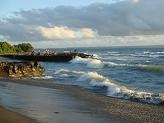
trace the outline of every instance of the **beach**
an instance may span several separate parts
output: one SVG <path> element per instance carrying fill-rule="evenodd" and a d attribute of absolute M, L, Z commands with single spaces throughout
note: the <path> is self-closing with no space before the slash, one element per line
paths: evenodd
<path fill-rule="evenodd" d="M 0 122 L 3 123 L 37 123 L 37 122 L 31 119 L 21 115 L 22 114 L 20 114 L 13 112 L 10 111 L 0 106 Z"/>
<path fill-rule="evenodd" d="M 164 121 L 164 108 L 163 106 L 159 106 L 140 103 L 127 100 L 120 99 L 104 96 L 105 95 L 95 93 L 87 89 L 82 88 L 77 86 L 59 84 L 53 83 L 49 80 L 46 81 L 42 80 L 9 80 L 5 79 L 7 80 L 1 80 L 2 83 L 8 83 L 24 85 L 41 87 L 45 88 L 49 88 L 57 90 L 56 92 L 61 91 L 63 93 L 58 93 L 60 97 L 60 98 L 64 98 L 63 100 L 67 101 L 69 96 L 70 96 L 76 99 L 71 102 L 71 103 L 68 102 L 72 109 L 76 108 L 77 109 L 82 106 L 83 112 L 81 117 L 81 114 L 79 115 L 80 117 L 73 117 L 73 115 L 68 114 L 71 113 L 66 111 L 63 115 L 67 116 L 62 118 L 62 122 L 66 122 L 70 120 L 66 119 L 69 117 L 75 120 L 72 121 L 79 121 L 79 119 L 88 121 L 90 120 L 84 117 L 92 117 L 93 119 L 89 121 L 93 121 L 97 119 L 99 119 L 96 121 L 111 122 L 140 122 L 159 123 L 163 121 Z M 84 103 L 86 104 L 84 105 L 76 106 L 75 102 L 78 102 L 78 105 Z M 61 115 L 63 114 L 59 112 L 61 111 L 54 113 L 56 114 Z M 64 107 L 57 108 L 62 110 L 65 111 L 61 108 L 66 108 Z M 93 114 L 88 116 L 88 111 L 90 115 L 91 114 Z M 57 118 L 60 122 L 61 119 Z M 94 117 L 92 116 L 97 115 Z M 65 94 L 63 94 L 64 91 Z"/>
<path fill-rule="evenodd" d="M 164 69 L 163 65 L 164 61 L 163 57 L 164 55 L 163 48 L 154 48 L 150 47 L 144 48 L 139 48 L 134 48 L 80 48 L 79 50 L 88 54 L 93 54 L 94 58 L 84 58 L 76 57 L 72 60 L 66 63 L 40 62 L 41 66 L 45 69 L 43 76 L 19 79 L 16 77 L 12 79 L 2 78 L 0 80 L 0 105 L 12 112 L 16 112 L 22 116 L 29 117 L 29 119 L 33 119 L 38 122 L 45 123 L 76 123 L 80 121 L 82 123 L 92 123 L 90 122 L 98 123 L 102 122 L 103 123 L 129 122 L 160 123 L 164 121 L 164 93 L 163 84 L 164 77 L 163 75 Z M 60 49 L 62 53 L 67 49 Z"/>
<path fill-rule="evenodd" d="M 84 1 L 72 0 L 68 1 L 64 0 L 27 0 L 1 0 L 0 23 L 0 123 L 164 123 L 164 22 L 163 24 L 164 16 L 164 0 L 85 0 Z"/>

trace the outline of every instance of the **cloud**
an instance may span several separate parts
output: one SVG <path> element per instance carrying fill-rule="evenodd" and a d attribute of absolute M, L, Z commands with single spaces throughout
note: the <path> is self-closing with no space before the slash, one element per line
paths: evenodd
<path fill-rule="evenodd" d="M 79 32 L 81 36 L 81 38 L 86 38 L 84 39 L 91 38 L 95 38 L 97 34 L 96 33 L 96 32 L 89 28 L 82 28 L 82 30 L 81 28 Z"/>
<path fill-rule="evenodd" d="M 76 37 L 75 32 L 74 31 L 69 29 L 66 27 L 60 27 L 54 26 L 56 27 L 49 27 L 51 28 L 43 27 L 38 27 L 38 31 L 41 32 L 42 35 L 46 38 L 51 40 L 56 39 L 72 39 Z"/>
<path fill-rule="evenodd" d="M 72 30 L 74 29 L 70 29 L 67 27 L 59 26 L 61 27 L 56 26 L 52 27 L 45 27 L 41 26 L 36 29 L 42 34 L 43 38 L 44 37 L 48 40 L 63 39 L 80 39 L 95 38 L 96 34 L 96 32 L 89 28 L 84 28 L 76 29 Z"/>
<path fill-rule="evenodd" d="M 141 0 L 132 0 L 132 2 L 137 3 Z"/>
<path fill-rule="evenodd" d="M 92 39 L 87 39 L 74 41 L 66 40 L 56 40 L 55 42 L 53 41 L 40 41 L 39 43 L 37 42 L 33 42 L 33 45 L 37 48 L 42 48 L 40 47 L 48 48 L 46 47 L 50 48 L 59 47 L 57 48 L 74 47 L 103 47 L 120 46 L 136 46 L 153 45 L 164 45 L 163 38 L 164 40 L 164 35 L 141 35 L 139 36 L 103 36 Z"/>
<path fill-rule="evenodd" d="M 24 11 L 26 10 L 22 10 L 18 12 L 15 12 L 14 16 L 5 19 L 0 21 L 0 33 L 1 37 L 8 38 L 6 39 L 17 41 L 22 41 L 31 40 L 33 41 L 61 39 L 81 39 L 94 38 L 98 36 L 107 36 L 111 35 L 116 36 L 137 35 L 141 35 L 145 34 L 154 35 L 164 34 L 164 2 L 163 0 L 119 0 L 112 4 L 98 3 L 92 4 L 88 6 L 79 7 L 65 6 L 60 6 L 53 8 L 35 9 Z"/>

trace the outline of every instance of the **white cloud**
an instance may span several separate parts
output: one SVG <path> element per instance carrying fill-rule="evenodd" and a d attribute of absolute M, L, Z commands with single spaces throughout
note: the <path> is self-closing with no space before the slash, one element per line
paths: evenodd
<path fill-rule="evenodd" d="M 43 37 L 49 40 L 60 39 L 74 39 L 93 38 L 96 36 L 96 32 L 89 28 L 72 29 L 71 29 L 67 27 L 61 26 L 47 27 L 39 26 L 37 29 L 37 31 L 39 31 Z"/>
<path fill-rule="evenodd" d="M 88 39 L 73 41 L 65 40 L 59 41 L 61 40 L 51 41 L 40 41 L 39 43 L 37 42 L 30 42 L 32 43 L 34 47 L 38 48 L 42 47 L 43 48 L 54 48 L 54 47 L 58 48 L 75 47 L 102 47 L 119 46 L 136 46 L 153 45 L 164 45 L 164 40 L 163 42 L 164 36 L 164 35 L 140 35 L 136 36 L 99 36 L 96 38 L 92 39 Z"/>
<path fill-rule="evenodd" d="M 135 3 L 136 3 L 140 1 L 141 0 L 131 0 Z"/>
<path fill-rule="evenodd" d="M 73 30 L 68 29 L 67 27 L 56 27 L 58 26 L 47 28 L 49 27 L 43 27 L 41 26 L 37 28 L 38 30 L 42 35 L 44 37 L 48 39 L 72 39 L 76 37 L 76 36 Z"/>
<path fill-rule="evenodd" d="M 96 34 L 97 36 L 96 32 L 89 28 L 83 28 L 79 30 L 80 35 L 81 33 L 81 38 L 95 38 Z"/>
<path fill-rule="evenodd" d="M 16 16 L 12 16 L 8 18 L 0 19 L 0 38 L 15 41 L 32 41 L 40 44 L 41 41 L 45 41 L 45 43 L 48 47 L 47 40 L 55 45 L 53 46 L 87 46 L 91 46 L 95 45 L 97 46 L 104 45 L 102 46 L 113 45 L 139 45 L 150 44 L 159 45 L 164 44 L 163 37 L 159 36 L 164 34 L 164 0 L 114 0 L 113 4 L 97 3 L 86 6 L 78 7 L 64 6 L 60 6 L 53 8 L 36 9 L 28 10 L 22 10 L 16 13 L 15 12 Z M 146 38 L 142 41 L 140 40 L 135 40 L 136 38 L 122 38 L 121 36 L 131 36 L 134 35 L 153 35 L 157 38 Z M 120 36 L 111 38 L 110 36 Z M 103 36 L 109 36 L 108 38 L 104 38 Z M 134 40 L 134 42 L 130 42 L 130 40 Z M 69 41 L 71 40 L 77 40 L 75 41 Z M 159 35 L 157 37 L 154 35 Z M 152 39 L 152 42 L 149 41 Z M 52 46 L 51 44 L 48 46 Z"/>

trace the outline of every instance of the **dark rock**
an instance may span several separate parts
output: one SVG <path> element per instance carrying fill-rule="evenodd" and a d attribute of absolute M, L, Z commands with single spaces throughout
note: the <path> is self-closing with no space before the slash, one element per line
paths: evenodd
<path fill-rule="evenodd" d="M 162 101 L 158 104 L 161 106 L 164 106 L 164 101 Z"/>
<path fill-rule="evenodd" d="M 42 76 L 44 71 L 43 67 L 41 67 L 41 65 L 37 62 L 33 63 L 35 62 L 0 62 L 0 77 L 11 77 L 15 78 L 28 77 L 37 77 Z"/>
<path fill-rule="evenodd" d="M 60 53 L 45 55 L 46 54 L 42 55 L 38 55 L 30 54 L 31 55 L 25 54 L 6 54 L 0 55 L 2 57 L 4 57 L 12 59 L 24 60 L 29 61 L 41 61 L 56 62 L 67 62 L 71 60 L 77 56 L 83 58 L 94 58 L 93 55 L 89 55 L 84 53 L 70 52 L 66 53 Z"/>
<path fill-rule="evenodd" d="M 60 112 L 55 112 L 53 113 L 58 114 Z"/>

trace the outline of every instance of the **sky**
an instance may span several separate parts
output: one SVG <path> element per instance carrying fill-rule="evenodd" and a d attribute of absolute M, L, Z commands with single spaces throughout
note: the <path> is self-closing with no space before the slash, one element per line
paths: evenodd
<path fill-rule="evenodd" d="M 164 0 L 1 0 L 0 3 L 1 10 L 0 13 L 0 39 L 8 40 L 12 43 L 28 42 L 32 43 L 35 47 L 40 48 L 45 48 L 49 47 L 53 48 L 58 47 L 79 47 L 112 46 L 151 45 L 164 45 Z"/>
<path fill-rule="evenodd" d="M 110 4 L 116 1 L 108 0 L 1 0 L 0 3 L 1 3 L 0 5 L 1 9 L 0 13 L 0 17 L 4 17 L 9 16 L 13 14 L 13 12 L 23 10 L 37 9 L 51 7 L 55 7 L 63 5 L 68 6 L 73 6 L 77 7 L 86 6 L 90 4 L 99 2 L 104 3 L 108 3 Z"/>

